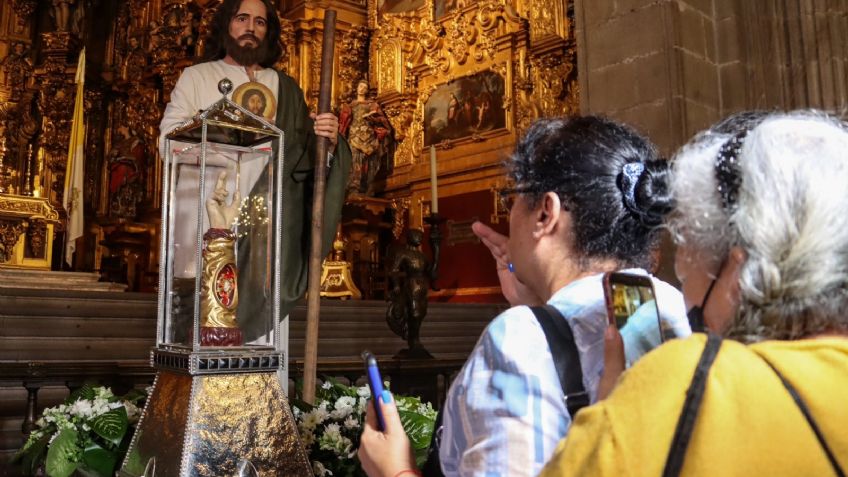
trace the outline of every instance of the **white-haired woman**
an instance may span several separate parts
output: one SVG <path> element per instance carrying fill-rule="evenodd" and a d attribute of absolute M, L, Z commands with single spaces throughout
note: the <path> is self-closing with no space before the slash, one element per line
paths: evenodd
<path fill-rule="evenodd" d="M 624 374 L 610 396 L 597 405 L 584 409 L 541 475 L 769 475 L 845 475 L 848 464 L 848 253 L 848 131 L 844 123 L 820 114 L 796 113 L 738 117 L 696 138 L 676 156 L 672 186 L 677 205 L 670 222 L 679 242 L 676 269 L 693 322 L 703 321 L 710 333 L 670 342 L 651 353 Z M 607 372 L 621 370 L 621 341 L 612 328 L 607 335 Z"/>

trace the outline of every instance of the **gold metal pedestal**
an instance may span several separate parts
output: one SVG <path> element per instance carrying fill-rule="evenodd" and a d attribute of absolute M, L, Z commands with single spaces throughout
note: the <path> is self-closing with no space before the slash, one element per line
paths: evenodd
<path fill-rule="evenodd" d="M 312 472 L 307 455 L 300 442 L 295 422 L 275 372 L 199 375 L 191 375 L 162 370 L 157 375 L 152 391 L 119 476 L 225 476 L 246 475 L 269 476 L 311 476 Z"/>

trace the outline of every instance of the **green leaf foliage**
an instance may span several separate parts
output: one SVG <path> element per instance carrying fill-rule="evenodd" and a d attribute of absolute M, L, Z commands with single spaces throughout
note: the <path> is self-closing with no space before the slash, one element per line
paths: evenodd
<path fill-rule="evenodd" d="M 71 392 L 64 402 L 65 405 L 70 405 L 77 401 L 81 399 L 93 400 L 96 395 L 95 386 L 89 383 L 86 383 L 81 387 Z"/>
<path fill-rule="evenodd" d="M 401 422 L 406 433 L 409 438 L 412 445 L 413 449 L 427 449 L 430 444 L 434 424 L 434 420 L 417 412 L 398 410 Z"/>
<path fill-rule="evenodd" d="M 49 441 L 51 436 L 48 434 L 38 439 L 32 440 L 28 440 L 26 445 L 13 456 L 12 462 L 20 462 L 20 468 L 25 476 L 29 476 L 34 475 L 38 466 L 44 462 Z"/>
<path fill-rule="evenodd" d="M 128 401 L 136 404 L 148 398 L 146 392 L 136 389 L 132 389 L 119 399 L 121 400 Z"/>
<path fill-rule="evenodd" d="M 78 433 L 72 429 L 63 429 L 50 445 L 47 453 L 46 462 L 45 460 L 47 474 L 52 477 L 68 477 L 76 470 L 79 464 L 78 459 L 79 453 L 78 442 Z"/>
<path fill-rule="evenodd" d="M 118 455 L 114 452 L 103 448 L 95 443 L 93 443 L 85 449 L 82 456 L 82 464 L 97 475 L 106 476 L 114 475 L 115 469 L 118 462 Z"/>
<path fill-rule="evenodd" d="M 116 446 L 119 446 L 128 428 L 128 416 L 124 407 L 120 407 L 109 411 L 94 418 L 91 422 L 91 428 L 96 434 Z"/>

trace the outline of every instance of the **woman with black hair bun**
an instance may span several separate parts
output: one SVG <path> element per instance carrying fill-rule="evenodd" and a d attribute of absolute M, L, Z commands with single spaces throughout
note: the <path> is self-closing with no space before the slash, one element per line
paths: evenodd
<path fill-rule="evenodd" d="M 666 163 L 658 158 L 653 144 L 631 129 L 606 118 L 590 117 L 543 119 L 533 124 L 517 145 L 507 168 L 513 187 L 500 193 L 510 214 L 508 239 L 477 222 L 473 228 L 494 254 L 504 294 L 513 307 L 501 314 L 488 326 L 453 383 L 443 409 L 443 425 L 435 432 L 439 450 L 430 454 L 441 462 L 429 475 L 536 475 L 552 454 L 559 439 L 567 433 L 581 398 L 587 404 L 595 401 L 604 361 L 604 337 L 608 321 L 602 284 L 603 273 L 622 270 L 646 276 L 658 241 L 659 225 L 672 205 L 668 191 Z M 358 454 L 365 470 L 372 476 L 416 473 L 394 405 L 378 397 L 386 420 L 386 432 L 377 431 L 370 411 Z M 653 278 L 661 321 L 678 336 L 689 335 L 682 298 L 676 288 Z M 527 305 L 550 304 L 549 325 L 570 328 L 574 351 L 559 368 L 546 338 L 546 321 Z M 628 339 L 628 358 L 632 362 L 661 342 L 655 320 L 653 329 L 634 327 Z M 563 382 L 575 377 L 583 391 L 564 399 Z"/>

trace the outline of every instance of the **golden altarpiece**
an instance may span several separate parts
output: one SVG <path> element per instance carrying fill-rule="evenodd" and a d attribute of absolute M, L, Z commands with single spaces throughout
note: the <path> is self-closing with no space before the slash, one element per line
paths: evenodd
<path fill-rule="evenodd" d="M 361 182 L 351 190 L 333 260 L 351 263 L 354 280 L 365 298 L 379 296 L 379 271 L 390 244 L 411 227 L 423 228 L 431 209 L 430 149 L 435 149 L 440 214 L 445 217 L 444 289 L 432 296 L 491 295 L 497 283 L 465 280 L 466 261 L 485 258 L 485 253 L 468 253 L 468 247 L 478 247 L 469 231 L 474 218 L 503 228 L 506 213 L 498 207 L 497 190 L 505 186 L 502 165 L 519 135 L 535 117 L 577 113 L 578 105 L 572 2 L 568 0 L 354 0 L 310 1 L 278 0 L 284 55 L 278 64 L 301 85 L 311 106 L 317 102 L 323 8 L 338 10 L 333 102 L 344 124 L 346 111 L 353 111 L 346 137 L 363 134 Z M 154 291 L 157 283 L 162 161 L 158 156 L 158 125 L 170 92 L 183 68 L 199 60 L 217 0 L 13 0 L 3 3 L 0 40 L 0 266 L 60 267 L 61 240 L 67 213 L 61 207 L 74 98 L 73 80 L 80 48 L 86 47 L 85 120 L 85 235 L 78 243 L 72 269 L 100 272 L 103 278 L 127 282 L 132 290 Z M 379 113 L 357 128 L 357 106 Z"/>

